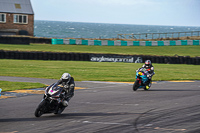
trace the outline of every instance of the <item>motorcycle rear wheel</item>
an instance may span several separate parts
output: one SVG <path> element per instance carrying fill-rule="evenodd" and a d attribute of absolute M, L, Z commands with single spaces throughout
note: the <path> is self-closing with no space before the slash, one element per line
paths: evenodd
<path fill-rule="evenodd" d="M 133 85 L 133 91 L 136 91 L 139 87 L 139 80 L 136 80 Z"/>
<path fill-rule="evenodd" d="M 40 117 L 43 113 L 44 115 L 44 109 L 46 102 L 44 99 L 38 106 L 35 111 L 35 116 L 38 117 Z"/>

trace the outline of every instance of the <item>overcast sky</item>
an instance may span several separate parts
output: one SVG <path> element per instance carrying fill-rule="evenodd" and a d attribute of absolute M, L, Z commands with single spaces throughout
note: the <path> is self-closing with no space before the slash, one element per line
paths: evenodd
<path fill-rule="evenodd" d="M 159 25 L 182 26 L 200 26 L 200 0 L 31 0 L 31 1 L 35 15 L 35 20 L 49 20 L 60 21 L 83 22 L 108 23 L 124 24 L 128 24 L 151 25 Z"/>

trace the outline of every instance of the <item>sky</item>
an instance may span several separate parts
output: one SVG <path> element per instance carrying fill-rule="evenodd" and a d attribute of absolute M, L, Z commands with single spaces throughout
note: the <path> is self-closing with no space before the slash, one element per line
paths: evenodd
<path fill-rule="evenodd" d="M 35 16 L 35 20 L 43 20 L 58 21 L 81 22 L 103 23 L 126 24 L 149 25 L 158 25 L 181 26 L 200 26 L 200 0 L 31 0 L 31 1 Z"/>

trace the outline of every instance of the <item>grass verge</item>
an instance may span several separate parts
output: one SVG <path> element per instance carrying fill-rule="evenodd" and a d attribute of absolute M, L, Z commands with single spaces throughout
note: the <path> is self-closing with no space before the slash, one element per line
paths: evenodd
<path fill-rule="evenodd" d="M 135 70 L 142 66 L 144 64 L 138 63 L 139 64 L 134 63 L 104 62 L 97 62 L 75 61 L 50 61 L 16 60 L 10 60 L 0 59 L 0 76 L 5 76 L 28 77 L 40 78 L 53 79 L 59 79 L 61 75 L 65 72 L 69 72 L 75 79 L 75 81 L 110 81 L 127 82 L 131 82 L 135 81 Z M 200 80 L 200 70 L 199 72 L 200 67 L 199 65 L 167 64 L 153 64 L 155 68 L 155 74 L 153 78 L 154 81 L 181 80 Z M 0 87 L 4 91 L 8 91 L 22 89 L 41 88 L 46 86 L 40 83 L 15 82 L 4 81 L 0 81 Z"/>
<path fill-rule="evenodd" d="M 75 61 L 46 61 L 24 60 L 10 60 L 0 59 L 0 76 L 5 76 L 28 77 L 40 78 L 53 79 L 59 79 L 61 75 L 65 72 L 70 73 L 75 79 L 75 81 L 111 81 L 130 82 L 135 81 L 135 70 L 144 65 L 139 63 L 135 63 L 105 62 L 97 62 Z M 199 72 L 200 66 L 198 65 L 193 65 L 173 64 L 153 64 L 155 69 L 155 73 L 153 80 L 159 81 L 180 80 L 200 80 L 200 70 Z"/>
<path fill-rule="evenodd" d="M 2 90 L 2 92 L 7 91 L 19 90 L 24 89 L 30 89 L 37 88 L 41 88 L 45 87 L 45 85 L 40 83 L 36 83 L 22 82 L 16 82 L 4 81 L 0 81 L 0 87 Z"/>

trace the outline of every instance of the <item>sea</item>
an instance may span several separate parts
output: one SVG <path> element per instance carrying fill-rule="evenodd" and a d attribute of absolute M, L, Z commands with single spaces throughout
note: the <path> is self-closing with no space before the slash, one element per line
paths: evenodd
<path fill-rule="evenodd" d="M 35 20 L 34 23 L 34 36 L 38 37 L 55 38 L 96 38 L 100 39 L 113 38 L 119 38 L 118 34 L 141 34 L 145 33 L 149 35 L 148 36 L 146 35 L 140 36 L 141 40 L 143 38 L 151 38 L 151 33 L 165 33 L 182 32 L 200 31 L 200 27 L 196 26 L 173 26 L 153 25 L 146 25 L 126 24 L 118 24 L 100 23 L 96 23 L 76 22 L 56 21 Z M 181 33 L 180 36 L 184 36 L 186 35 L 190 37 L 191 33 L 185 33 Z M 194 36 L 199 34 L 197 32 L 192 33 L 193 37 Z M 174 37 L 178 36 L 178 34 L 173 34 L 173 38 Z M 163 35 L 161 34 L 162 35 L 158 37 L 164 37 L 164 34 Z M 135 35 L 136 39 L 140 37 Z"/>

